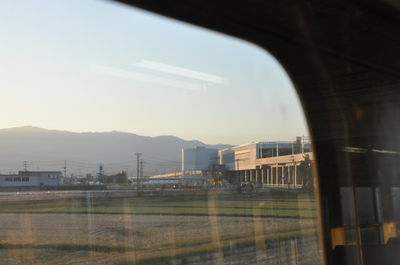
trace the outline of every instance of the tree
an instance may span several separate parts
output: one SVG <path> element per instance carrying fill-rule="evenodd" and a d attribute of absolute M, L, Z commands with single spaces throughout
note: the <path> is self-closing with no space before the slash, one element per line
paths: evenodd
<path fill-rule="evenodd" d="M 126 172 L 122 171 L 123 172 L 112 175 L 104 175 L 103 178 L 103 183 L 106 184 L 114 184 L 129 183 Z"/>
<path fill-rule="evenodd" d="M 253 192 L 254 188 L 254 184 L 253 183 L 249 183 L 247 186 L 248 192 Z"/>
<path fill-rule="evenodd" d="M 314 190 L 314 178 L 312 168 L 312 162 L 308 154 L 303 155 L 304 159 L 304 160 L 300 162 L 299 171 L 300 176 L 302 180 L 302 187 L 303 191 L 308 192 L 313 192 Z"/>
<path fill-rule="evenodd" d="M 115 175 L 115 182 L 118 183 L 128 183 L 128 180 L 126 172 L 122 171 L 122 172 Z"/>
<path fill-rule="evenodd" d="M 113 183 L 114 179 L 114 176 L 113 175 L 109 176 L 110 175 L 104 175 L 103 178 L 102 183 L 106 184 L 110 184 Z"/>

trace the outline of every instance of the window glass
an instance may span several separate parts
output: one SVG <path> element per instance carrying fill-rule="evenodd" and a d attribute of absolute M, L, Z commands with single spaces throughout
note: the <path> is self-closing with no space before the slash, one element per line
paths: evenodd
<path fill-rule="evenodd" d="M 0 232 L 2 261 L 7 264 L 51 263 L 58 264 L 79 262 L 97 264 L 148 264 L 168 260 L 177 264 L 215 263 L 220 264 L 264 263 L 269 264 L 320 264 L 322 259 L 318 229 L 318 206 L 314 193 L 316 182 L 313 173 L 314 160 L 308 130 L 298 98 L 288 76 L 278 62 L 267 52 L 249 43 L 109 1 L 80 0 L 62 1 L 2 0 L 0 4 L 0 31 L 3 37 L 0 43 L 0 86 L 4 96 L 0 98 L 0 174 L 1 191 Z M 375 240 L 375 231 L 365 230 L 365 237 Z"/>
<path fill-rule="evenodd" d="M 357 206 L 359 222 L 361 224 L 370 224 L 374 223 L 379 222 L 376 212 L 376 208 L 374 204 L 373 188 L 357 188 L 356 192 L 358 204 Z"/>

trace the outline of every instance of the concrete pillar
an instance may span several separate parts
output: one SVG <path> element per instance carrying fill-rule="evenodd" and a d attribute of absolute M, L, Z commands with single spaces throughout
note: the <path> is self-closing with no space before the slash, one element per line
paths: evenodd
<path fill-rule="evenodd" d="M 286 185 L 287 184 L 287 180 L 285 176 L 286 176 L 286 167 L 284 166 L 280 167 L 282 168 L 281 171 L 281 179 L 282 179 L 281 183 L 282 185 Z"/>
<path fill-rule="evenodd" d="M 263 166 L 261 166 L 261 183 L 264 184 L 266 183 L 266 178 L 265 174 L 266 168 Z"/>
<path fill-rule="evenodd" d="M 267 180 L 269 185 L 272 185 L 272 168 L 270 165 L 267 170 Z"/>
<path fill-rule="evenodd" d="M 244 174 L 245 182 L 246 182 L 250 181 L 248 179 L 248 172 L 249 171 L 245 170 L 244 171 L 245 176 Z"/>
<path fill-rule="evenodd" d="M 283 166 L 281 166 L 281 184 L 284 185 L 286 184 L 285 175 L 285 167 Z"/>
<path fill-rule="evenodd" d="M 284 179 L 283 184 L 287 185 L 289 183 L 288 168 L 289 167 L 285 166 L 283 168 L 283 176 L 284 174 L 283 179 Z"/>
<path fill-rule="evenodd" d="M 282 183 L 282 175 L 283 171 L 281 166 L 278 166 L 278 185 L 281 185 Z"/>
<path fill-rule="evenodd" d="M 275 181 L 276 177 L 275 168 L 274 166 L 271 166 L 271 185 L 275 185 Z"/>
<path fill-rule="evenodd" d="M 274 167 L 270 166 L 270 171 L 269 169 L 270 172 L 269 173 L 270 183 L 268 184 L 273 185 L 273 175 L 274 171 L 273 173 L 273 168 Z"/>
<path fill-rule="evenodd" d="M 276 183 L 274 184 L 279 185 L 279 170 L 278 165 L 276 165 L 275 170 L 275 179 Z"/>

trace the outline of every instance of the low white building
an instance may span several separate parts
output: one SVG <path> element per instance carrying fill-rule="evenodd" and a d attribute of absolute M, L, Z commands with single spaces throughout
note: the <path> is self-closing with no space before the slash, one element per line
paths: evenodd
<path fill-rule="evenodd" d="M 20 171 L 16 174 L 0 175 L 0 186 L 12 187 L 25 186 L 58 186 L 61 174 L 61 171 Z"/>

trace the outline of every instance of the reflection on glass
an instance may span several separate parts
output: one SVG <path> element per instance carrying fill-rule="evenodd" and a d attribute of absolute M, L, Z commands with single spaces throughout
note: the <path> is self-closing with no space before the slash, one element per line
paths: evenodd
<path fill-rule="evenodd" d="M 375 201 L 373 192 L 373 188 L 365 187 L 367 188 L 357 188 L 356 190 L 357 202 L 357 211 L 360 225 L 361 224 L 368 224 L 375 223 L 379 221 L 377 216 L 376 213 Z"/>
<path fill-rule="evenodd" d="M 400 188 L 398 187 L 393 187 L 392 190 L 393 206 L 395 218 L 395 221 L 400 222 Z"/>
<path fill-rule="evenodd" d="M 358 241 L 357 236 L 357 232 L 355 228 L 350 228 L 352 229 L 348 229 L 344 230 L 345 238 L 345 244 L 348 245 L 356 245 Z"/>
<path fill-rule="evenodd" d="M 342 215 L 343 225 L 348 226 L 355 226 L 356 223 L 355 218 L 355 212 L 354 199 L 353 188 L 349 187 L 342 187 L 340 190 L 341 199 L 341 203 Z"/>
<path fill-rule="evenodd" d="M 243 42 L 106 1 L 72 1 L 64 2 L 44 1 L 39 5 L 30 1 L 5 1 L 0 2 L 0 30 L 5 37 L 0 44 L 0 86 L 7 97 L 0 98 L 1 122 L 0 147 L 0 257 L 3 264 L 29 264 L 36 263 L 67 264 L 153 264 L 166 261 L 176 264 L 214 263 L 219 264 L 320 264 L 322 259 L 317 225 L 318 209 L 314 195 L 313 156 L 307 129 L 298 99 L 286 74 L 275 60 L 263 50 Z"/>
<path fill-rule="evenodd" d="M 380 242 L 380 236 L 379 227 L 364 227 L 366 228 L 361 228 L 360 231 L 361 238 L 363 245 L 378 245 Z"/>

